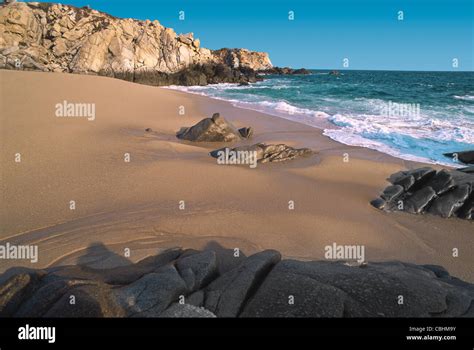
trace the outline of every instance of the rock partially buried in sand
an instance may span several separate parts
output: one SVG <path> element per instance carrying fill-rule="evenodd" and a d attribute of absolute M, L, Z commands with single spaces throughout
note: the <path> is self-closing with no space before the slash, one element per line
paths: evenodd
<path fill-rule="evenodd" d="M 382 192 L 381 197 L 370 202 L 372 206 L 380 210 L 389 211 L 399 210 L 414 214 L 428 213 L 446 218 L 454 216 L 464 219 L 474 220 L 474 176 L 472 167 L 456 170 L 450 170 L 444 169 L 437 172 L 433 169 L 429 167 L 424 167 L 407 171 L 402 171 L 392 174 L 388 179 L 393 185 L 389 186 Z"/>
<path fill-rule="evenodd" d="M 261 161 L 262 163 L 273 162 L 277 162 L 289 160 L 294 159 L 300 157 L 312 155 L 313 151 L 308 148 L 304 148 L 296 149 L 286 145 L 285 144 L 269 145 L 262 144 L 263 152 L 263 157 Z"/>
<path fill-rule="evenodd" d="M 192 127 L 185 127 L 178 131 L 176 136 L 180 139 L 196 142 L 230 142 L 248 138 L 252 135 L 253 131 L 251 128 L 243 128 L 239 130 L 218 113 L 216 113 L 210 118 L 205 118 Z"/>
<path fill-rule="evenodd" d="M 370 202 L 371 205 L 376 208 L 381 210 L 385 208 L 387 202 L 383 199 L 381 198 L 376 198 Z"/>
<path fill-rule="evenodd" d="M 280 162 L 311 155 L 315 152 L 307 148 L 296 149 L 292 147 L 282 144 L 268 145 L 263 143 L 259 143 L 248 146 L 242 146 L 234 148 L 229 148 L 227 147 L 215 150 L 209 153 L 212 157 L 217 158 L 224 156 L 227 154 L 231 155 L 234 154 L 237 156 L 241 154 L 253 153 L 255 155 L 257 162 L 263 163 L 274 162 Z"/>

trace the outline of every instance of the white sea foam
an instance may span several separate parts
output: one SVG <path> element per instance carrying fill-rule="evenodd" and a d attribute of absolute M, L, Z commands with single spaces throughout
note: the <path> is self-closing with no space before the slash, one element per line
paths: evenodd
<path fill-rule="evenodd" d="M 209 92 L 209 89 L 226 89 L 226 86 L 231 86 L 234 84 L 228 84 L 224 83 L 205 86 L 195 86 L 191 87 L 177 86 L 170 86 L 167 88 L 201 95 L 229 102 L 234 106 L 240 108 L 248 109 L 276 116 L 286 119 L 303 123 L 315 127 L 322 128 L 326 125 L 321 122 L 328 120 L 330 115 L 322 111 L 318 111 L 294 106 L 285 101 L 258 101 L 252 102 L 217 96 Z"/>
<path fill-rule="evenodd" d="M 242 85 L 230 83 L 220 83 L 218 84 L 212 84 L 204 86 L 179 86 L 173 85 L 166 87 L 171 89 L 195 93 L 204 92 L 207 94 L 212 94 L 212 92 L 240 90 L 265 89 L 275 90 L 290 89 L 297 89 L 299 86 L 283 84 L 271 85 L 267 85 L 256 83 L 246 85 Z"/>
<path fill-rule="evenodd" d="M 353 146 L 357 146 L 371 149 L 390 155 L 394 157 L 399 158 L 406 160 L 418 162 L 435 164 L 453 166 L 458 167 L 462 167 L 462 165 L 458 165 L 448 162 L 437 161 L 424 157 L 403 153 L 381 142 L 373 140 L 368 139 L 356 134 L 350 133 L 343 129 L 325 129 L 323 134 L 338 142 L 348 145 Z"/>
<path fill-rule="evenodd" d="M 454 95 L 453 98 L 466 101 L 474 101 L 474 96 L 472 95 L 466 95 L 462 96 Z"/>
<path fill-rule="evenodd" d="M 298 116 L 304 115 L 319 118 L 327 119 L 330 115 L 322 111 L 316 111 L 309 109 L 297 107 L 290 104 L 285 101 L 278 101 L 274 102 L 270 101 L 250 102 L 232 100 L 233 105 L 240 107 L 266 112 L 273 115 L 276 111 L 277 114 L 284 113 L 285 117 Z"/>

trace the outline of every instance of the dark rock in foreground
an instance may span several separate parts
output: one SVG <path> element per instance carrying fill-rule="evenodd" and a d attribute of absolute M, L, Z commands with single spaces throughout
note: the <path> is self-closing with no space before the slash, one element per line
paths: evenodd
<path fill-rule="evenodd" d="M 88 284 L 72 289 L 63 295 L 44 315 L 44 317 L 58 318 L 61 317 L 73 318 L 88 317 L 123 317 L 125 314 L 118 304 L 113 296 L 110 292 L 110 287 L 104 284 L 98 283 L 100 284 Z M 74 296 L 75 303 L 71 305 L 71 296 Z"/>
<path fill-rule="evenodd" d="M 251 128 L 243 128 L 239 130 L 235 127 L 218 113 L 214 113 L 211 118 L 205 118 L 192 127 L 185 127 L 178 131 L 177 136 L 180 139 L 197 142 L 230 142 L 248 138 L 252 135 L 253 131 Z"/>
<path fill-rule="evenodd" d="M 285 260 L 275 266 L 241 313 L 241 317 L 423 317 L 465 315 L 472 316 L 473 308 L 471 302 L 474 290 L 472 285 L 461 291 L 449 278 L 440 278 L 432 271 L 426 267 L 396 262 L 376 263 L 356 267 L 334 262 L 306 262 L 291 260 Z M 400 304 L 400 296 L 404 298 Z"/>
<path fill-rule="evenodd" d="M 212 251 L 207 251 L 201 253 L 193 254 L 189 256 L 179 259 L 176 265 L 183 279 L 188 280 L 187 286 L 189 290 L 195 290 L 200 289 L 214 279 L 217 274 L 217 270 L 218 270 L 216 254 Z M 184 277 L 188 275 L 188 278 Z"/>
<path fill-rule="evenodd" d="M 16 312 L 24 301 L 28 299 L 36 288 L 39 277 L 36 273 L 29 274 L 21 273 L 12 277 L 0 286 L 0 317 L 9 316 Z"/>
<path fill-rule="evenodd" d="M 446 218 L 454 216 L 465 219 L 474 219 L 473 211 L 474 195 L 474 175 L 470 167 L 456 170 L 450 170 L 444 169 L 437 172 L 433 169 L 429 167 L 425 167 L 407 171 L 402 171 L 392 174 L 387 180 L 393 184 L 384 189 L 379 198 L 371 201 L 371 205 L 378 209 L 387 211 L 402 210 L 413 214 L 428 213 Z"/>
<path fill-rule="evenodd" d="M 276 251 L 268 250 L 249 257 L 237 268 L 227 272 L 211 283 L 205 290 L 206 296 L 204 306 L 212 312 L 221 317 L 237 317 L 242 310 L 241 309 L 254 287 L 258 286 L 263 277 L 280 261 L 281 257 L 280 253 Z"/>
<path fill-rule="evenodd" d="M 450 158 L 455 159 L 463 163 L 468 164 L 474 164 L 474 150 L 468 150 L 470 151 L 465 151 L 449 153 L 444 153 L 443 155 Z"/>
<path fill-rule="evenodd" d="M 211 312 L 202 307 L 198 307 L 188 304 L 184 304 L 174 303 L 165 311 L 159 316 L 162 318 L 215 318 L 216 316 Z"/>
<path fill-rule="evenodd" d="M 313 154 L 313 151 L 307 148 L 296 149 L 284 144 L 268 145 L 263 143 L 259 143 L 248 146 L 242 146 L 234 148 L 223 148 L 212 151 L 210 155 L 215 158 L 219 158 L 220 154 L 225 154 L 225 152 L 237 154 L 240 152 L 255 152 L 256 159 L 259 163 L 276 162 L 286 161 L 300 157 L 308 156 Z"/>
<path fill-rule="evenodd" d="M 347 264 L 343 262 L 282 260 L 279 252 L 271 250 L 263 251 L 246 258 L 235 258 L 232 250 L 226 251 L 229 259 L 234 258 L 237 262 L 233 268 L 225 271 L 219 268 L 215 251 L 171 250 L 133 265 L 120 267 L 125 274 L 124 268 L 132 270 L 125 285 L 115 277 L 105 284 L 104 277 L 114 269 L 103 270 L 87 268 L 87 274 L 80 280 L 76 279 L 77 272 L 68 277 L 68 272 L 77 271 L 85 266 L 67 266 L 13 274 L 6 272 L 10 279 L 0 278 L 0 316 L 6 317 L 354 317 L 474 317 L 474 285 L 453 277 L 440 266 L 411 264 L 399 262 L 368 263 L 361 265 Z"/>

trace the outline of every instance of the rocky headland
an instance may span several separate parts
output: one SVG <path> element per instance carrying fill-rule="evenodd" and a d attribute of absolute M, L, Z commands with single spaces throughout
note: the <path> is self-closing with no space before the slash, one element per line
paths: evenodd
<path fill-rule="evenodd" d="M 149 85 L 202 85 L 218 83 L 236 83 L 245 84 L 261 80 L 260 72 L 275 74 L 309 74 L 305 69 L 296 70 L 289 68 L 274 68 L 267 53 L 251 51 L 246 49 L 226 49 L 212 50 L 202 47 L 199 39 L 195 38 L 193 33 L 178 34 L 171 28 L 164 27 L 157 21 L 116 18 L 108 14 L 85 7 L 80 8 L 61 4 L 29 2 L 13 2 L 0 4 L 0 68 L 102 75 Z"/>
<path fill-rule="evenodd" d="M 149 257 L 135 264 L 106 269 L 96 269 L 81 265 L 64 266 L 42 270 L 7 271 L 0 278 L 0 316 L 5 317 L 474 317 L 474 286 L 453 277 L 440 266 L 411 264 L 399 262 L 370 263 L 356 264 L 339 261 L 308 261 L 282 260 L 279 251 L 266 250 L 248 257 L 242 254 L 237 256 L 233 249 L 209 250 L 192 250 L 170 249 L 156 256 Z"/>

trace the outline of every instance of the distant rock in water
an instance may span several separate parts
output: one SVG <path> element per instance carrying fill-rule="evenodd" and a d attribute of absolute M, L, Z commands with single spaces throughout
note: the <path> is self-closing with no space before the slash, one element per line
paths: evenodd
<path fill-rule="evenodd" d="M 59 266 L 42 270 L 24 270 L 20 273 L 14 267 L 0 276 L 0 317 L 156 317 L 160 318 L 177 317 L 411 317 L 474 317 L 474 285 L 452 277 L 442 266 L 413 264 L 394 261 L 358 264 L 341 261 L 300 261 L 281 258 L 281 254 L 274 250 L 266 250 L 247 257 L 242 254 L 242 259 L 235 259 L 233 249 L 196 251 L 176 248 L 168 250 L 133 264 L 106 269 L 98 269 L 87 266 Z M 398 295 L 403 295 L 407 303 L 400 305 L 397 301 Z M 75 304 L 70 306 L 70 295 L 75 295 Z M 293 296 L 295 304 L 288 303 L 288 296 Z"/>
<path fill-rule="evenodd" d="M 252 135 L 253 131 L 250 127 L 241 129 L 239 130 L 218 113 L 216 113 L 210 118 L 205 118 L 192 127 L 185 127 L 178 131 L 177 136 L 180 139 L 196 142 L 230 142 L 248 138 Z"/>
<path fill-rule="evenodd" d="M 234 148 L 223 148 L 210 152 L 210 155 L 215 158 L 219 157 L 220 152 L 232 152 L 237 154 L 240 152 L 255 152 L 258 162 L 262 163 L 273 162 L 280 162 L 311 155 L 315 152 L 307 148 L 296 149 L 291 147 L 284 144 L 269 145 L 262 143 L 252 145 L 248 146 L 242 146 Z"/>
<path fill-rule="evenodd" d="M 465 164 L 474 164 L 474 150 L 469 150 L 471 151 L 464 151 L 448 153 L 444 153 L 443 155 L 450 158 L 461 162 Z"/>
<path fill-rule="evenodd" d="M 455 216 L 464 219 L 474 220 L 474 175 L 471 168 L 452 170 L 443 169 L 438 172 L 430 167 L 425 167 L 407 171 L 402 171 L 392 174 L 387 180 L 393 184 L 384 189 L 380 198 L 371 201 L 371 205 L 378 209 L 389 211 L 395 211 L 399 210 L 414 214 L 426 213 L 447 218 Z"/>

